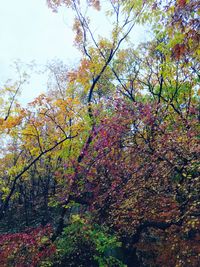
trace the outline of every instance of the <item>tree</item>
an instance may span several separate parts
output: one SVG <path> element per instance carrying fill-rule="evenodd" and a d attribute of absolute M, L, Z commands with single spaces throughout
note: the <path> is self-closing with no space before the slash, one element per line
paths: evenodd
<path fill-rule="evenodd" d="M 21 222 L 21 227 L 16 228 L 22 233 L 11 235 L 5 235 L 3 239 L 3 260 L 8 262 L 10 249 L 13 239 L 18 250 L 35 241 L 34 251 L 22 252 L 22 256 L 13 260 L 12 264 L 24 264 L 24 259 L 38 258 L 38 251 L 53 251 L 52 258 L 45 254 L 35 266 L 43 261 L 60 266 L 68 259 L 68 264 L 77 264 L 74 252 L 83 253 L 83 244 L 87 245 L 87 251 L 84 255 L 84 261 L 101 266 L 112 264 L 123 266 L 122 260 L 128 267 L 132 264 L 144 266 L 199 266 L 199 204 L 198 135 L 199 112 L 197 107 L 199 75 L 198 70 L 198 48 L 197 17 L 192 13 L 198 10 L 197 1 L 166 1 L 166 5 L 157 1 L 92 1 L 62 0 L 58 1 L 48 0 L 48 5 L 56 12 L 61 5 L 69 8 L 74 15 L 75 44 L 83 54 L 77 67 L 70 68 L 59 62 L 54 62 L 47 67 L 50 71 L 49 92 L 38 97 L 23 110 L 15 101 L 16 88 L 2 116 L 1 133 L 9 138 L 6 147 L 6 151 L 2 151 L 0 174 L 1 200 L 1 217 L 12 225 L 13 221 Z M 102 12 L 105 8 L 112 23 L 111 37 L 99 36 L 92 30 L 92 23 L 89 19 L 90 12 Z M 128 39 L 137 24 L 151 23 L 152 39 L 134 49 Z M 45 245 L 37 242 L 37 234 L 32 233 L 24 239 L 23 233 L 25 226 L 45 225 L 50 222 L 53 226 L 53 230 L 47 234 Z M 117 246 L 124 255 L 121 259 L 108 257 L 107 244 Z M 66 246 L 70 241 L 75 250 Z M 13 212 L 17 210 L 21 212 L 21 217 Z M 112 257 L 115 251 L 108 251 Z M 120 247 L 115 243 L 121 241 Z M 45 226 L 42 231 L 47 231 Z"/>

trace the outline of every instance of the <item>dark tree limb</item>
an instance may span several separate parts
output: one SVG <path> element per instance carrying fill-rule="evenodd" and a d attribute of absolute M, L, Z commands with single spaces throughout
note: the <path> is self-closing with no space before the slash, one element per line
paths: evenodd
<path fill-rule="evenodd" d="M 65 141 L 69 139 L 71 139 L 77 136 L 78 135 L 71 137 L 66 137 L 58 142 L 56 144 L 49 148 L 43 151 L 33 160 L 26 166 L 23 169 L 18 175 L 16 175 L 13 181 L 11 189 L 9 193 L 5 199 L 5 200 L 1 208 L 0 213 L 0 218 L 1 220 L 4 216 L 6 209 L 8 208 L 9 202 L 15 190 L 17 182 L 23 174 L 27 172 L 31 167 L 33 165 L 44 155 L 53 150 L 58 146 L 64 142 Z"/>

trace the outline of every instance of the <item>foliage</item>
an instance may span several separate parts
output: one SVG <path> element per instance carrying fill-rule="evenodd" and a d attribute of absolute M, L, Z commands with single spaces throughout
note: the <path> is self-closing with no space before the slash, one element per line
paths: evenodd
<path fill-rule="evenodd" d="M 102 121 L 93 149 L 98 152 L 94 162 L 93 150 L 90 158 L 86 158 L 86 166 L 92 165 L 91 171 L 86 173 L 91 184 L 90 187 L 95 197 L 92 203 L 92 208 L 98 211 L 100 222 L 106 221 L 108 225 L 124 236 L 135 246 L 143 264 L 154 266 L 170 266 L 174 265 L 181 266 L 186 266 L 192 262 L 193 266 L 197 266 L 199 259 L 198 255 L 199 251 L 198 245 L 199 235 L 199 181 L 197 137 L 196 119 L 190 120 L 189 124 L 182 120 L 158 123 L 162 110 L 157 114 L 156 105 L 120 103 L 120 100 L 117 104 L 117 116 Z M 171 258 L 170 263 L 165 263 L 167 258 Z"/>
<path fill-rule="evenodd" d="M 2 143 L 0 150 L 0 202 L 1 242 L 0 256 L 2 266 L 157 266 L 199 267 L 200 212 L 199 191 L 200 186 L 199 171 L 199 63 L 199 1 L 131 1 L 111 0 L 105 1 L 47 0 L 49 7 L 56 11 L 62 6 L 70 9 L 75 16 L 72 25 L 75 35 L 75 46 L 83 53 L 79 64 L 74 68 L 67 67 L 61 62 L 53 62 L 47 66 L 50 76 L 47 87 L 50 91 L 39 96 L 23 109 L 17 101 L 17 96 L 25 79 L 1 88 L 0 131 Z M 110 36 L 101 36 L 93 30 L 89 12 L 105 12 L 111 23 Z M 152 39 L 135 47 L 131 42 L 131 35 L 136 24 L 142 25 L 148 24 L 151 29 Z M 37 227 L 51 222 L 52 227 Z M 34 229 L 25 231 L 30 225 Z M 124 254 L 120 258 L 117 254 Z"/>
<path fill-rule="evenodd" d="M 119 242 L 115 236 L 108 234 L 106 229 L 97 225 L 91 225 L 87 218 L 82 218 L 78 215 L 72 215 L 70 223 L 64 230 L 61 236 L 57 242 L 57 248 L 59 261 L 58 266 L 65 266 L 65 264 L 68 266 L 125 266 L 122 262 L 113 256 L 112 255 L 115 250 L 121 246 L 120 242 Z"/>
<path fill-rule="evenodd" d="M 16 266 L 32 266 L 30 267 L 37 266 L 51 266 L 51 258 L 54 253 L 56 248 L 52 243 L 50 239 L 52 233 L 52 229 L 49 225 L 44 228 L 40 227 L 33 229 L 27 229 L 26 232 L 21 233 L 5 234 L 1 235 L 0 243 L 1 247 L 0 252 L 0 263 L 2 267 Z"/>

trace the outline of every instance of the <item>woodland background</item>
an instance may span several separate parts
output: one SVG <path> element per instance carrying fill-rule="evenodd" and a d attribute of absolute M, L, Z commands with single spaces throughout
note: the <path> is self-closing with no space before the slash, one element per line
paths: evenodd
<path fill-rule="evenodd" d="M 47 0 L 48 7 L 56 12 L 60 6 L 70 9 L 74 15 L 73 28 L 75 35 L 74 44 L 83 55 L 77 67 L 70 68 L 61 62 L 55 62 L 48 66 L 51 73 L 47 93 L 40 95 L 26 107 L 22 107 L 18 100 L 18 96 L 26 80 L 26 74 L 19 71 L 19 79 L 0 88 L 0 132 L 2 145 L 0 152 L 0 267 L 49 266 L 98 266 L 103 267 L 120 266 L 197 267 L 200 263 L 200 223 L 199 134 L 200 113 L 198 104 L 200 75 L 199 70 L 199 58 L 200 2 L 193 0 L 168 0 L 164 1 L 140 0 L 108 0 L 104 1 L 92 0 Z M 109 37 L 101 36 L 92 29 L 89 13 L 95 10 L 104 13 L 109 17 L 111 30 Z M 148 25 L 152 36 L 150 41 L 139 44 L 136 49 L 130 41 L 136 25 Z"/>

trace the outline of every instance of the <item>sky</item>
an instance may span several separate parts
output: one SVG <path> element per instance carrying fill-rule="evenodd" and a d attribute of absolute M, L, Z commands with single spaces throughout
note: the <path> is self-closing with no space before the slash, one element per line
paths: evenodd
<path fill-rule="evenodd" d="M 47 7 L 46 0 L 0 0 L 0 87 L 9 79 L 14 79 L 15 75 L 13 64 L 17 59 L 27 64 L 33 61 L 39 66 L 43 66 L 47 63 L 55 59 L 61 60 L 68 65 L 72 65 L 78 61 L 80 54 L 74 46 L 73 48 L 73 34 L 70 25 L 72 21 L 72 14 L 65 9 L 60 9 L 58 13 L 54 13 Z M 27 103 L 31 101 L 40 93 L 45 92 L 46 86 L 47 76 L 43 74 L 39 74 L 33 73 L 31 77 L 29 84 L 25 86 L 22 92 L 21 100 L 23 103 Z M 108 23 L 104 18 L 104 20 L 96 14 L 94 14 L 96 27 L 95 31 L 99 31 L 100 27 L 104 33 Z M 134 38 L 138 41 L 141 37 L 141 29 L 134 31 Z"/>
<path fill-rule="evenodd" d="M 15 74 L 13 64 L 14 61 L 19 60 L 27 64 L 34 60 L 37 65 L 45 65 L 49 60 L 58 59 L 70 64 L 79 57 L 78 51 L 72 46 L 73 42 L 73 34 L 68 24 L 68 19 L 62 10 L 60 10 L 59 14 L 52 12 L 47 6 L 45 0 L 0 0 L 0 85 L 2 86 L 7 79 L 13 78 Z M 39 75 L 33 74 L 29 85 L 27 85 L 23 91 L 23 97 L 25 102 L 30 101 L 41 92 L 45 90 L 46 77 Z"/>

